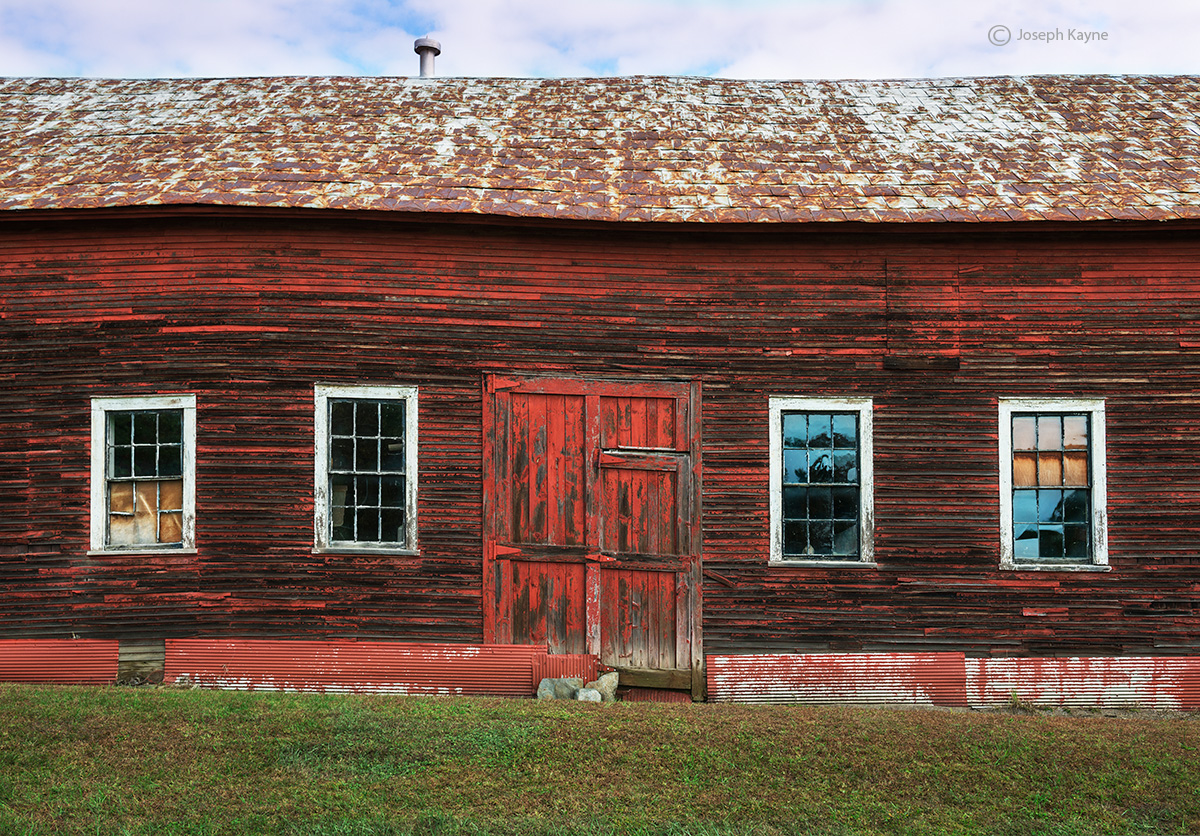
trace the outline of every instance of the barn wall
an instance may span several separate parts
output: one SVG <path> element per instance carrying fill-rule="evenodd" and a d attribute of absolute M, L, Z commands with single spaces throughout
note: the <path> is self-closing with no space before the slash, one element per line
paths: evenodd
<path fill-rule="evenodd" d="M 1196 649 L 1200 518 L 1200 238 L 1179 229 L 1047 226 L 1040 231 L 998 225 L 849 228 L 637 228 L 444 224 L 330 216 L 243 213 L 233 216 L 88 216 L 6 223 L 0 252 L 0 636 L 14 637 L 345 637 L 481 643 L 481 376 L 488 372 L 701 380 L 703 387 L 705 642 L 707 652 L 931 651 L 1005 655 L 1180 654 Z M 996 396 L 1074 396 L 1107 398 L 1110 573 L 999 572 Z M 876 569 L 768 568 L 766 399 L 772 395 L 869 395 L 875 401 Z M 313 382 L 420 385 L 419 557 L 312 554 Z M 177 392 L 197 395 L 197 555 L 88 555 L 88 398 Z"/>

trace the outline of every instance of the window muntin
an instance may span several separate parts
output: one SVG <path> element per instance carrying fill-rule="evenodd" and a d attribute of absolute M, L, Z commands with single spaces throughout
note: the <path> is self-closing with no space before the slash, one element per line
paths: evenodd
<path fill-rule="evenodd" d="M 772 398 L 770 402 L 771 439 L 771 562 L 776 563 L 800 562 L 841 564 L 870 563 L 873 559 L 873 487 L 871 461 L 872 412 L 870 399 Z"/>
<path fill-rule="evenodd" d="M 317 499 L 315 543 L 316 549 L 416 551 L 416 389 L 412 387 L 346 387 L 318 385 L 315 392 L 317 414 L 315 495 Z"/>
<path fill-rule="evenodd" d="M 1001 401 L 1001 563 L 1005 568 L 1074 567 L 1107 564 L 1104 470 L 1104 401 L 1012 399 Z"/>
<path fill-rule="evenodd" d="M 123 550 L 146 551 L 194 548 L 194 496 L 195 397 L 189 395 L 134 398 L 97 398 L 92 400 L 92 472 L 91 547 L 93 551 Z"/>

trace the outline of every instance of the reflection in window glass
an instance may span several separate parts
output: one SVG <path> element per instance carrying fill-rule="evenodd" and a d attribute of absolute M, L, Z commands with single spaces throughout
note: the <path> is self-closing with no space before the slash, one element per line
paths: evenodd
<path fill-rule="evenodd" d="M 782 413 L 783 465 L 783 552 L 785 556 L 801 556 L 814 559 L 857 559 L 860 552 L 859 522 L 860 508 L 858 417 L 856 412 L 797 412 Z"/>

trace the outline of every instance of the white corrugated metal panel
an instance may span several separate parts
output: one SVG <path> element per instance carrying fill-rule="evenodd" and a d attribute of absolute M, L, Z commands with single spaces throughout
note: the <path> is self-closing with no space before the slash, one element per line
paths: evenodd
<path fill-rule="evenodd" d="M 964 656 L 960 653 L 833 653 L 829 654 L 789 654 L 710 656 L 706 658 L 709 700 L 762 703 L 902 704 L 952 706 L 966 706 Z"/>
<path fill-rule="evenodd" d="M 998 706 L 1017 701 L 1038 706 L 1102 708 L 1151 708 L 1192 710 L 1200 707 L 1200 658 L 1186 657 L 1071 657 L 1065 658 L 966 659 L 966 681 L 969 706 L 981 708 Z"/>

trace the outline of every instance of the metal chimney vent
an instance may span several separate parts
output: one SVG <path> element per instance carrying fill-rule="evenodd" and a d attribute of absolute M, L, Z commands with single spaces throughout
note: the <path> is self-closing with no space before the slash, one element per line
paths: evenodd
<path fill-rule="evenodd" d="M 435 76 L 434 65 L 434 58 L 441 53 L 441 46 L 439 41 L 426 37 L 415 40 L 414 50 L 420 57 L 420 77 L 431 77 Z"/>

